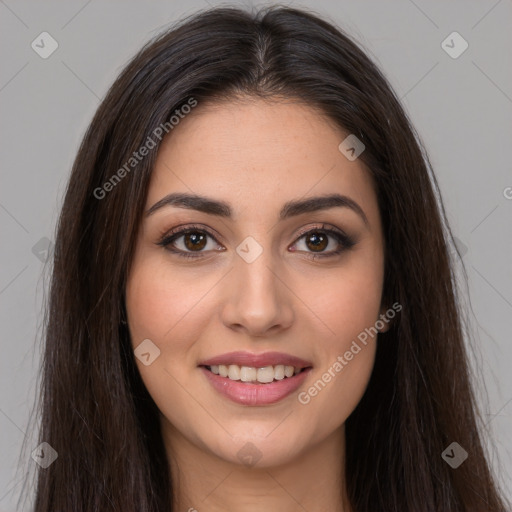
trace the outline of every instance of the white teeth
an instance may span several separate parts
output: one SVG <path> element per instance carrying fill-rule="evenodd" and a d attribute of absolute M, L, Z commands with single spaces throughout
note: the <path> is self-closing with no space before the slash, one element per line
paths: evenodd
<path fill-rule="evenodd" d="M 285 375 L 285 372 L 284 365 L 276 365 L 274 368 L 274 379 L 279 380 L 280 380 L 284 379 Z"/>
<path fill-rule="evenodd" d="M 209 367 L 212 373 L 228 378 L 231 380 L 246 382 L 258 382 L 264 384 L 273 382 L 275 380 L 282 380 L 286 377 L 289 378 L 301 372 L 302 368 L 298 368 L 293 366 L 285 365 L 268 366 L 259 368 L 244 366 L 241 367 L 237 365 L 234 364 L 230 365 L 213 365 Z"/>
<path fill-rule="evenodd" d="M 257 376 L 257 372 L 256 368 L 243 366 L 240 370 L 240 374 L 242 382 L 251 382 L 256 380 Z"/>
<path fill-rule="evenodd" d="M 271 366 L 266 366 L 268 367 L 259 368 L 257 372 L 257 381 L 261 383 L 269 383 L 273 381 L 274 379 L 274 368 Z"/>
<path fill-rule="evenodd" d="M 234 380 L 240 380 L 240 367 L 237 365 L 229 365 L 228 371 L 228 375 L 229 379 Z"/>
<path fill-rule="evenodd" d="M 285 366 L 285 376 L 288 377 L 292 377 L 294 373 L 294 367 L 292 366 Z"/>

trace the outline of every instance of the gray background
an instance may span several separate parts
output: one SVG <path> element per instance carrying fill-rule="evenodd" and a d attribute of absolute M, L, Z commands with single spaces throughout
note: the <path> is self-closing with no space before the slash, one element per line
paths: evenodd
<path fill-rule="evenodd" d="M 493 439 L 490 445 L 492 463 L 511 497 L 512 451 L 511 427 L 512 397 L 510 322 L 512 315 L 512 201 L 511 144 L 512 82 L 510 62 L 512 5 L 511 0 L 489 1 L 311 1 L 287 3 L 288 5 L 308 7 L 324 15 L 352 34 L 379 64 L 395 88 L 427 148 L 442 191 L 443 200 L 468 273 L 470 291 L 465 295 L 473 341 L 469 344 L 477 375 L 484 377 L 479 384 L 483 420 Z M 79 143 L 94 112 L 115 76 L 144 42 L 181 16 L 217 3 L 210 1 L 169 2 L 115 1 L 20 2 L 0 1 L 1 66 L 0 70 L 1 154 L 0 224 L 1 228 L 0 307 L 2 334 L 0 365 L 0 511 L 14 511 L 24 471 L 35 469 L 30 454 L 36 445 L 27 428 L 37 386 L 37 373 L 40 356 L 41 307 L 46 286 L 43 277 L 45 238 L 54 240 L 54 228 L 68 175 Z M 30 46 L 42 31 L 48 31 L 60 46 L 48 59 L 42 59 Z M 470 44 L 467 50 L 455 60 L 445 52 L 440 43 L 455 30 Z M 27 450 L 18 469 L 18 463 L 24 438 Z"/>

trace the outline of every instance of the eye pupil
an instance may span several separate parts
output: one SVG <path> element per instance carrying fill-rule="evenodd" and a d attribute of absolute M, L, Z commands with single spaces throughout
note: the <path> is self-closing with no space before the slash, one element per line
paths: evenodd
<path fill-rule="evenodd" d="M 203 249 L 206 244 L 206 237 L 203 233 L 193 232 L 192 233 L 188 233 L 184 235 L 185 244 L 188 250 L 199 250 Z"/>
<path fill-rule="evenodd" d="M 326 248 L 328 244 L 328 237 L 320 233 L 311 233 L 307 238 L 307 244 L 311 243 L 313 247 L 314 250 L 320 250 L 320 251 Z"/>

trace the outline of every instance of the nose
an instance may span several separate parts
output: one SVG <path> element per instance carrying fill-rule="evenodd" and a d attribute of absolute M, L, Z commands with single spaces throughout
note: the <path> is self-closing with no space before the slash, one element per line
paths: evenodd
<path fill-rule="evenodd" d="M 270 251 L 264 251 L 255 261 L 248 263 L 237 256 L 234 263 L 235 268 L 230 272 L 226 284 L 226 294 L 221 316 L 224 325 L 233 330 L 244 332 L 251 337 L 263 337 L 276 334 L 289 328 L 294 322 L 293 294 L 286 284 L 282 270 L 271 261 Z"/>

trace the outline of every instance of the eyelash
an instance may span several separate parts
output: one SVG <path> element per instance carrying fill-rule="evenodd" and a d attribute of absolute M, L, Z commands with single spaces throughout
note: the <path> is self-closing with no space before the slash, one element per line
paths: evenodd
<path fill-rule="evenodd" d="M 189 226 L 177 228 L 162 234 L 160 239 L 157 244 L 174 254 L 187 259 L 194 259 L 202 257 L 203 253 L 199 251 L 195 252 L 187 252 L 177 249 L 171 248 L 171 244 L 182 236 L 192 233 L 196 233 L 205 234 L 211 237 L 216 243 L 220 245 L 213 233 L 204 227 L 199 225 L 189 225 Z M 356 242 L 353 238 L 340 231 L 322 225 L 322 226 L 308 229 L 300 232 L 295 242 L 296 243 L 307 235 L 313 233 L 321 233 L 332 236 L 338 243 L 340 247 L 327 253 L 309 253 L 312 260 L 333 257 L 338 255 L 354 246 Z"/>

